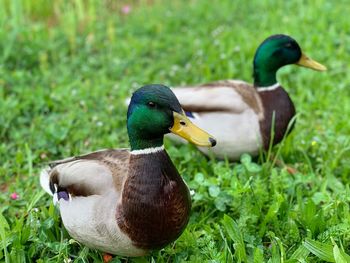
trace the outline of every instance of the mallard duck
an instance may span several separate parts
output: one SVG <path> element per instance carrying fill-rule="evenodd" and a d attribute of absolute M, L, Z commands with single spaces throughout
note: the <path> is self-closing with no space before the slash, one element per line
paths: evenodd
<path fill-rule="evenodd" d="M 127 112 L 127 128 L 131 150 L 125 149 L 113 149 L 103 150 L 54 162 L 41 172 L 40 179 L 41 186 L 50 194 L 58 204 L 63 224 L 73 238 L 87 246 L 112 254 L 127 256 L 141 256 L 146 254 L 151 250 L 161 248 L 178 238 L 188 223 L 191 206 L 189 191 L 163 146 L 163 140 L 164 134 L 171 132 L 199 146 L 211 147 L 217 143 L 214 138 L 190 122 L 172 91 L 168 87 L 161 85 L 147 85 L 134 92 Z"/>
<path fill-rule="evenodd" d="M 254 84 L 252 85 L 240 80 L 223 80 L 196 86 L 182 87 L 176 87 L 172 89 L 189 118 L 196 124 L 215 136 L 218 141 L 217 147 L 210 149 L 198 148 L 207 155 L 210 151 L 214 156 L 222 159 L 227 158 L 231 160 L 238 160 L 243 153 L 248 153 L 254 156 L 258 154 L 260 148 L 268 149 L 271 139 L 273 145 L 279 143 L 285 135 L 288 125 L 295 114 L 294 105 L 288 94 L 276 80 L 276 72 L 285 65 L 294 64 L 320 71 L 325 71 L 326 67 L 311 59 L 303 53 L 297 42 L 289 36 L 280 34 L 270 36 L 259 45 L 254 58 L 253 71 Z M 274 126 L 274 137 L 271 138 L 271 130 Z"/>

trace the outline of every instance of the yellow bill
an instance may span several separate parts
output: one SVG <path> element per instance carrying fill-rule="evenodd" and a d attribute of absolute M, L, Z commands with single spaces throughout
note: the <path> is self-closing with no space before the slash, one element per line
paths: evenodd
<path fill-rule="evenodd" d="M 212 147 L 216 145 L 216 141 L 213 136 L 210 135 L 195 125 L 189 120 L 185 114 L 180 114 L 176 112 L 173 112 L 174 120 L 174 124 L 170 129 L 171 132 L 181 137 L 194 144 L 199 146 L 203 146 Z"/>
<path fill-rule="evenodd" d="M 302 54 L 302 55 L 298 62 L 296 63 L 297 65 L 309 68 L 320 71 L 324 71 L 328 69 L 323 65 L 313 60 L 307 56 L 303 53 Z"/>

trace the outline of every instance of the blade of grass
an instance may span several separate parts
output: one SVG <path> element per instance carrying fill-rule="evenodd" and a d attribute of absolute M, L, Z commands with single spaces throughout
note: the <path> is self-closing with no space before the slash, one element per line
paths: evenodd
<path fill-rule="evenodd" d="M 310 252 L 304 245 L 300 245 L 297 250 L 294 251 L 294 252 L 287 262 L 288 263 L 290 259 L 291 260 L 297 260 L 299 262 L 305 262 L 310 253 Z"/>
<path fill-rule="evenodd" d="M 222 222 L 227 232 L 234 243 L 237 256 L 236 260 L 239 262 L 244 261 L 242 262 L 247 262 L 247 257 L 244 243 L 242 234 L 239 228 L 237 223 L 230 217 L 228 215 L 224 215 Z"/>
<path fill-rule="evenodd" d="M 303 244 L 310 252 L 321 259 L 326 261 L 329 262 L 335 262 L 335 260 L 333 256 L 333 249 L 332 245 L 326 244 L 310 239 L 306 239 Z"/>
<path fill-rule="evenodd" d="M 7 238 L 6 229 L 9 229 L 9 226 L 5 218 L 1 212 L 0 215 L 0 234 L 2 242 L 2 248 L 4 251 L 5 258 L 5 262 L 8 263 L 10 262 L 8 253 L 7 248 Z"/>

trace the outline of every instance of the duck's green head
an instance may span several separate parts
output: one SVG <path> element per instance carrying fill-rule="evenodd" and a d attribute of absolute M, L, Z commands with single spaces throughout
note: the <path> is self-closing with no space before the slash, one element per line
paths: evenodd
<path fill-rule="evenodd" d="M 277 82 L 276 77 L 276 73 L 278 69 L 286 65 L 293 64 L 310 68 L 315 70 L 322 71 L 326 70 L 326 67 L 319 63 L 311 59 L 304 54 L 301 49 L 297 42 L 292 38 L 286 35 L 279 34 L 277 35 L 273 35 L 269 37 L 261 43 L 256 52 L 254 59 L 254 74 L 253 72 L 254 82 L 255 86 L 264 87 L 273 85 Z"/>
<path fill-rule="evenodd" d="M 190 121 L 186 116 L 178 100 L 170 88 L 162 85 L 155 84 L 142 87 L 133 93 L 129 106 L 127 116 L 127 126 L 131 149 L 135 150 L 158 147 L 162 145 L 164 135 L 170 132 L 174 133 L 195 144 L 201 146 L 214 146 L 216 143 L 215 139 L 210 135 L 193 124 Z"/>

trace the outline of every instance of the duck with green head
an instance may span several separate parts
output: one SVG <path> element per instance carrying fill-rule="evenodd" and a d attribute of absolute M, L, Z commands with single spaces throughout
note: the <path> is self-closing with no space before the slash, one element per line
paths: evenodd
<path fill-rule="evenodd" d="M 193 122 L 215 136 L 219 144 L 211 150 L 200 147 L 198 148 L 206 154 L 210 153 L 219 158 L 227 158 L 231 160 L 238 160 L 243 153 L 248 153 L 254 156 L 258 154 L 260 148 L 268 149 L 271 139 L 273 145 L 279 143 L 286 134 L 289 123 L 295 115 L 295 107 L 288 94 L 277 81 L 276 74 L 281 67 L 293 64 L 324 72 L 326 67 L 311 59 L 303 53 L 297 42 L 289 36 L 280 34 L 270 36 L 259 45 L 254 58 L 253 71 L 254 85 L 238 80 L 225 80 L 194 86 L 173 88 L 173 91 L 179 100 L 186 113 Z M 274 126 L 274 138 L 270 137 Z"/>
<path fill-rule="evenodd" d="M 58 203 L 61 216 L 65 227 L 73 238 L 89 247 L 113 254 L 125 256 L 142 256 L 154 249 L 159 249 L 177 239 L 188 223 L 191 206 L 189 191 L 163 147 L 163 138 L 165 134 L 171 132 L 199 146 L 211 147 L 216 144 L 215 139 L 189 121 L 175 96 L 169 88 L 161 85 L 149 85 L 141 88 L 133 94 L 127 113 L 127 125 L 131 151 L 127 149 L 113 149 L 103 150 L 54 162 L 42 171 L 40 178 L 41 185 L 49 194 L 53 195 L 54 201 Z"/>

